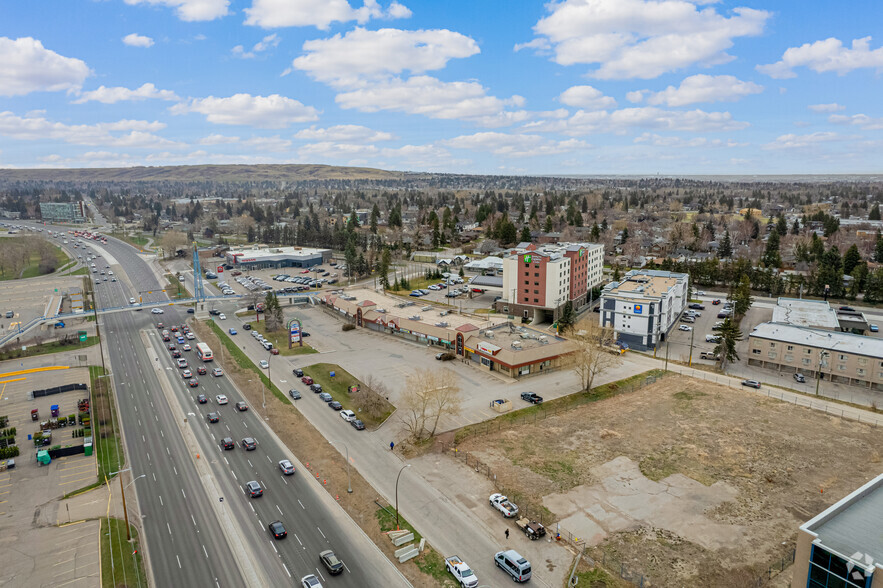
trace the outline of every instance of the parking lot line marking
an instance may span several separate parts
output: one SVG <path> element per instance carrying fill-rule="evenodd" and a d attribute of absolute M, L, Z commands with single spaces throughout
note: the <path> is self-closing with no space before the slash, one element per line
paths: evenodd
<path fill-rule="evenodd" d="M 0 374 L 0 379 L 12 376 L 35 373 L 46 371 L 63 370 L 70 369 L 70 366 L 46 366 L 48 367 L 31 368 L 29 369 L 21 370 Z"/>
<path fill-rule="evenodd" d="M 58 485 L 65 485 L 91 479 L 95 477 L 96 476 L 86 476 L 88 477 L 79 478 L 79 479 L 61 483 Z"/>
<path fill-rule="evenodd" d="M 9 383 L 18 381 L 22 381 L 28 379 L 25 377 L 20 377 L 22 378 L 17 378 L 0 382 L 0 383 L 4 384 L 4 391 L 5 389 L 5 385 Z M 2 392 L 0 392 L 0 399 L 2 399 Z"/>
<path fill-rule="evenodd" d="M 74 558 L 72 558 L 63 562 L 59 562 L 52 565 L 55 566 L 62 565 L 73 561 L 76 559 Z"/>

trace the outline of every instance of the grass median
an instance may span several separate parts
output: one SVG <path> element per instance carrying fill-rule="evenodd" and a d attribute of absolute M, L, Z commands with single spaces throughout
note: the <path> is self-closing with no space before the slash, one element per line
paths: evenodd
<path fill-rule="evenodd" d="M 381 404 L 376 409 L 370 410 L 360 405 L 357 398 L 349 393 L 350 386 L 364 387 L 363 383 L 336 364 L 318 363 L 304 369 L 304 374 L 313 378 L 314 382 L 322 386 L 323 392 L 330 393 L 333 399 L 341 403 L 343 409 L 351 410 L 356 414 L 357 418 L 361 419 L 368 428 L 373 428 L 386 420 L 395 408 L 384 398 L 375 395 L 374 401 Z M 331 377 L 331 372 L 335 372 L 335 376 Z"/>
<path fill-rule="evenodd" d="M 98 462 L 98 478 L 102 481 L 112 472 L 121 470 L 125 462 L 112 391 L 108 377 L 102 377 L 106 372 L 99 366 L 89 366 L 92 393 L 91 420 L 93 435 L 93 443 Z"/>
<path fill-rule="evenodd" d="M 430 546 L 427 544 L 425 552 L 412 560 L 422 572 L 432 577 L 444 586 L 451 577 L 447 573 L 444 558 Z M 385 533 L 396 529 L 396 511 L 391 505 L 377 510 L 375 514 L 381 531 Z M 419 546 L 422 536 L 409 522 L 399 515 L 399 529 L 408 530 L 414 534 L 413 544 Z"/>
<path fill-rule="evenodd" d="M 131 543 L 126 540 L 126 529 L 124 520 L 113 518 L 102 518 L 100 527 L 101 555 L 101 583 L 103 587 L 112 588 L 123 586 L 148 586 L 137 531 L 134 526 L 130 525 Z"/>
<path fill-rule="evenodd" d="M 192 298 L 192 295 L 177 278 L 174 274 L 166 274 L 166 277 L 168 284 L 166 291 L 170 298 L 174 299 L 179 298 Z"/>
<path fill-rule="evenodd" d="M 265 374 L 246 354 L 213 319 L 209 319 L 206 323 L 220 342 L 230 354 L 240 368 L 251 371 L 257 375 L 261 381 L 279 400 L 285 404 L 291 403 L 287 396 L 277 387 L 270 380 Z"/>
<path fill-rule="evenodd" d="M 92 346 L 98 343 L 98 336 L 90 336 L 83 342 L 76 340 L 70 343 L 65 343 L 62 341 L 55 341 L 29 346 L 23 351 L 20 346 L 0 354 L 0 361 L 11 359 L 15 359 L 55 353 L 65 351 L 72 351 Z"/>

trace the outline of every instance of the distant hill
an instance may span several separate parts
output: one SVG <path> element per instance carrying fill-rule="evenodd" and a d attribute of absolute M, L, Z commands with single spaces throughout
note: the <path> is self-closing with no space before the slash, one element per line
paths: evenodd
<path fill-rule="evenodd" d="M 237 182 L 329 180 L 386 180 L 403 178 L 405 173 L 377 169 L 308 164 L 304 165 L 281 165 L 260 164 L 256 165 L 205 165 L 115 168 L 48 169 L 0 169 L 0 180 L 43 181 L 211 181 Z"/>

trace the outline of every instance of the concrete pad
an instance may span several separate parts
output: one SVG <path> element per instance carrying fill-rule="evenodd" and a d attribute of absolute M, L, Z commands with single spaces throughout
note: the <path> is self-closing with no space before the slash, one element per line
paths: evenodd
<path fill-rule="evenodd" d="M 545 496 L 544 503 L 548 508 L 562 516 L 562 526 L 591 545 L 598 544 L 610 533 L 646 526 L 668 530 L 707 549 L 736 548 L 744 541 L 745 530 L 742 526 L 719 523 L 707 517 L 705 512 L 737 497 L 737 490 L 720 481 L 708 487 L 678 473 L 656 482 L 643 476 L 637 464 L 626 457 L 619 457 L 593 469 L 592 473 L 600 482 L 591 486 L 582 485 L 563 493 Z"/>

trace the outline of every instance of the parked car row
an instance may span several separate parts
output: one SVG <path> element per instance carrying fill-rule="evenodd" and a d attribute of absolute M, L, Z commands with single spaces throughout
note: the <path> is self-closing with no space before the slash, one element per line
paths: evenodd
<path fill-rule="evenodd" d="M 331 394 L 323 391 L 322 386 L 314 381 L 312 377 L 304 374 L 303 370 L 299 368 L 294 368 L 293 373 L 296 377 L 300 377 L 303 384 L 307 385 L 310 390 L 318 395 L 319 399 L 327 403 L 332 410 L 339 411 L 342 419 L 350 424 L 357 430 L 365 430 L 364 422 L 357 418 L 356 414 L 350 410 L 344 410 L 341 403 L 333 399 Z M 290 389 L 288 394 L 295 400 L 302 398 L 300 392 L 295 389 Z"/>
<path fill-rule="evenodd" d="M 235 291 L 229 285 L 226 281 L 217 282 L 217 286 L 221 289 L 223 295 L 235 295 Z"/>

